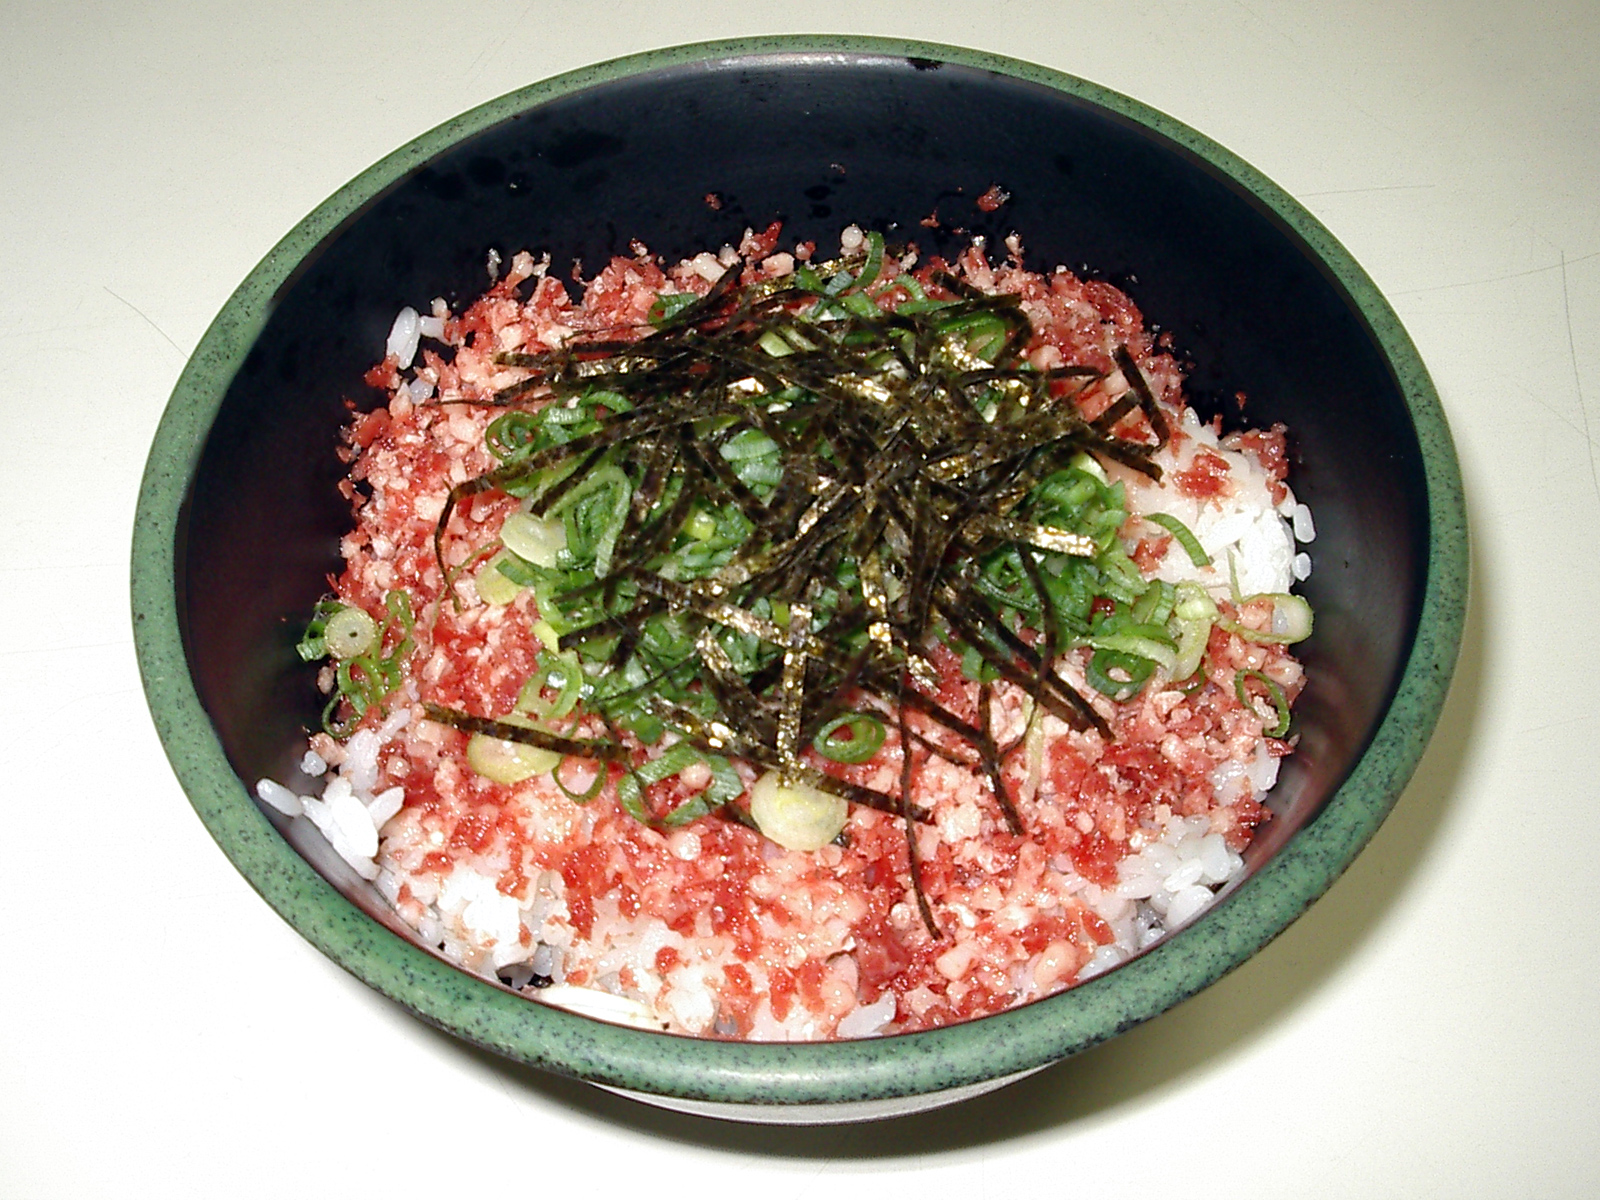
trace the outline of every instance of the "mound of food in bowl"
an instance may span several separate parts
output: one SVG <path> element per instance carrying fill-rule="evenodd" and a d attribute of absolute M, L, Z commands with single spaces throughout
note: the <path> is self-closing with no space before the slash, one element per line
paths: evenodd
<path fill-rule="evenodd" d="M 261 800 L 315 825 L 430 948 L 533 999 L 640 1027 L 728 1039 L 817 1040 L 917 1031 L 984 1016 L 1049 995 L 1110 969 L 1197 916 L 1235 876 L 1294 735 L 1291 710 L 1304 676 L 1289 647 L 1311 634 L 1312 610 L 1290 588 L 1310 572 L 1311 513 L 1290 492 L 1284 428 L 1225 433 L 1184 401 L 1182 366 L 1121 289 L 1065 270 L 1027 271 L 1015 237 L 995 256 L 978 240 L 949 262 L 850 226 L 833 258 L 807 243 L 781 249 L 780 225 L 666 267 L 640 245 L 573 289 L 530 253 L 518 253 L 471 307 L 402 311 L 368 380 L 387 402 L 352 414 L 342 445 L 355 521 L 341 544 L 345 566 L 299 643 L 327 699 L 302 767 L 323 782 L 316 797 L 262 779 Z"/>

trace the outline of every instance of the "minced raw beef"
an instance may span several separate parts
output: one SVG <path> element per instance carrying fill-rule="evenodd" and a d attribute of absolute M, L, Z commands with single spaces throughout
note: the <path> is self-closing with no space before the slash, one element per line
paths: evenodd
<path fill-rule="evenodd" d="M 641 245 L 581 286 L 581 297 L 526 252 L 468 309 L 402 313 L 384 359 L 367 377 L 387 403 L 351 418 L 345 441 L 354 524 L 343 540 L 336 599 L 383 627 L 397 687 L 360 715 L 338 706 L 339 663 L 329 659 L 321 680 L 339 736 L 315 732 L 304 766 L 326 780 L 321 797 L 302 797 L 264 780 L 258 794 L 285 813 L 311 818 L 429 947 L 487 978 L 604 1019 L 705 1036 L 800 1040 L 924 1030 L 993 1013 L 1051 994 L 1116 965 L 1199 913 L 1237 872 L 1289 743 L 1269 692 L 1291 703 L 1304 681 L 1286 641 L 1254 637 L 1280 619 L 1273 602 L 1310 569 L 1293 531 L 1310 536 L 1310 516 L 1290 493 L 1282 428 L 1223 436 L 1184 403 L 1182 372 L 1126 294 L 1107 283 L 1024 269 L 1016 242 L 998 264 L 975 244 L 951 264 L 886 253 L 868 292 L 884 312 L 937 291 L 941 270 L 980 293 L 1015 296 L 1033 328 L 1024 358 L 1041 373 L 1074 363 L 1098 374 L 1072 401 L 1092 421 L 1134 386 L 1115 356 L 1124 347 L 1166 418 L 1170 437 L 1156 456 L 1161 483 L 1112 460 L 1099 463 L 1108 486 L 1120 482 L 1128 514 L 1118 543 L 1145 578 L 1200 587 L 1216 606 L 1198 671 L 1182 681 L 1159 671 L 1127 700 L 1113 700 L 1086 681 L 1090 648 L 1067 650 L 1054 670 L 1091 703 L 1109 733 L 1073 728 L 1005 679 L 983 686 L 951 645 L 926 645 L 923 692 L 966 722 L 978 723 L 981 687 L 1021 832 L 1010 828 L 982 771 L 931 749 L 936 723 L 908 709 L 916 796 L 927 821 L 852 803 L 837 837 L 817 849 L 786 849 L 743 818 L 748 798 L 678 826 L 640 817 L 618 798 L 619 767 L 579 757 L 510 784 L 481 773 L 468 760 L 469 733 L 426 716 L 443 708 L 496 718 L 512 713 L 551 640 L 531 586 L 489 604 L 479 590 L 484 553 L 524 502 L 492 486 L 462 495 L 439 530 L 451 490 L 497 469 L 486 430 L 504 410 L 487 401 L 529 377 L 508 355 L 536 355 L 589 339 L 644 337 L 663 297 L 707 294 L 729 269 L 753 284 L 809 268 L 816 251 L 809 243 L 780 251 L 778 225 L 664 269 Z M 882 745 L 863 763 L 812 761 L 830 777 L 892 795 L 901 784 L 902 750 L 898 721 L 884 720 Z M 694 765 L 649 786 L 650 812 L 671 813 L 712 784 L 711 770 Z M 1141 518 L 1156 511 L 1177 518 L 1211 559 L 1201 567 L 1173 530 Z M 872 239 L 853 227 L 843 237 L 844 262 L 858 263 Z M 577 710 L 573 734 L 602 735 L 605 725 Z M 746 790 L 763 769 L 735 757 L 732 766 Z M 910 874 L 909 828 L 931 927 Z M 395 620 L 397 592 L 410 611 Z"/>

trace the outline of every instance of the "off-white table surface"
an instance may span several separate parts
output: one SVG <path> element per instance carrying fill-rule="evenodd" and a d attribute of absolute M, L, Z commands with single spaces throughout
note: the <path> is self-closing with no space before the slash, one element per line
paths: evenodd
<path fill-rule="evenodd" d="M 480 4 L 173 3 L 5 5 L 0 14 L 0 349 L 0 706 L 6 761 L 0 817 L 0 1194 L 6 1197 L 607 1195 L 804 1197 L 913 1190 L 917 1196 L 1576 1197 L 1600 1195 L 1600 937 L 1598 933 L 1600 492 L 1593 439 L 1600 426 L 1600 9 L 1596 5 L 1060 2 L 764 3 L 506 0 Z M 433 1032 L 323 959 L 259 900 L 209 840 L 174 779 L 149 722 L 134 662 L 126 593 L 131 518 L 145 451 L 186 356 L 243 275 L 308 210 L 378 157 L 460 111 L 538 78 L 626 52 L 715 37 L 788 31 L 876 33 L 958 43 L 1044 62 L 1133 95 L 1221 141 L 1288 189 L 1341 239 L 1393 302 L 1433 373 L 1455 433 L 1473 521 L 1474 589 L 1461 662 L 1437 738 L 1391 820 L 1332 892 L 1265 952 L 1197 999 L 1100 1049 L 984 1100 L 923 1118 L 854 1128 L 786 1132 L 677 1117 L 502 1063 Z"/>

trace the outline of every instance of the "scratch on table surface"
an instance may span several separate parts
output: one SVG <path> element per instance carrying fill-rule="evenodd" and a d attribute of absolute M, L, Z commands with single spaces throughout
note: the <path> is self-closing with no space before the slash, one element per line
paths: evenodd
<path fill-rule="evenodd" d="M 143 320 L 183 357 L 187 358 L 189 353 L 180 346 L 145 313 L 135 305 L 103 284 L 103 290 L 131 310 Z"/>
<path fill-rule="evenodd" d="M 1250 5 L 1239 1 L 1236 6 L 1241 9 L 1262 26 L 1292 47 L 1298 47 L 1299 42 L 1293 35 L 1280 28 L 1272 22 L 1267 20 L 1263 15 Z"/>
<path fill-rule="evenodd" d="M 1411 184 L 1407 185 L 1378 185 L 1338 189 L 1332 189 L 1310 192 L 1300 193 L 1301 199 L 1331 196 L 1407 190 L 1428 190 L 1438 186 L 1434 184 Z"/>
<path fill-rule="evenodd" d="M 1524 728 L 1519 731 L 1524 736 L 1537 734 L 1575 724 L 1595 720 L 1598 714 L 1590 712 L 1584 712 L 1573 716 L 1566 717 L 1532 727 Z"/>
<path fill-rule="evenodd" d="M 1524 397 L 1545 410 L 1558 421 L 1580 437 L 1587 438 L 1588 434 L 1585 428 L 1535 393 L 1531 392 L 1523 392 Z"/>
<path fill-rule="evenodd" d="M 487 43 L 474 58 L 463 74 L 463 81 L 470 81 L 475 78 L 487 61 L 503 48 L 513 32 L 519 29 L 526 21 L 533 6 L 529 2 L 514 21 L 504 27 L 499 37 Z"/>
<path fill-rule="evenodd" d="M 1600 251 L 1594 251 L 1569 260 L 1563 255 L 1560 261 L 1543 266 L 1505 274 L 1419 288 L 1390 290 L 1385 293 L 1390 297 L 1414 295 L 1497 283 L 1519 278 L 1558 271 L 1562 273 L 1564 290 L 1567 267 L 1600 257 Z"/>
<path fill-rule="evenodd" d="M 1589 418 L 1575 345 L 1568 280 L 1568 263 L 1564 249 L 1560 254 L 1560 264 L 1563 308 L 1570 362 L 1582 425 L 1582 430 L 1591 471 L 1591 481 L 1598 509 L 1600 509 L 1600 470 L 1596 463 L 1596 450 L 1590 427 Z"/>

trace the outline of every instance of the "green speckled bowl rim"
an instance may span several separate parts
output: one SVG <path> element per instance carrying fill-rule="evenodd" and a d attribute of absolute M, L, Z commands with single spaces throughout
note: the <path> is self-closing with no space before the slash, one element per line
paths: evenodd
<path fill-rule="evenodd" d="M 210 326 L 179 379 L 154 441 L 141 487 L 132 555 L 132 594 L 136 647 L 149 704 L 170 761 L 205 826 L 243 875 L 287 922 L 347 971 L 442 1029 L 515 1060 L 594 1082 L 670 1097 L 727 1103 L 824 1104 L 914 1096 L 992 1080 L 1057 1061 L 1153 1017 L 1216 980 L 1277 935 L 1332 884 L 1376 831 L 1412 775 L 1442 708 L 1464 625 L 1468 562 L 1465 510 L 1457 461 L 1438 397 L 1414 345 L 1374 284 L 1332 235 L 1289 195 L 1226 149 L 1159 111 L 1072 75 L 1000 56 L 945 45 L 868 37 L 798 35 L 727 40 L 651 51 L 568 72 L 496 99 L 435 128 L 372 166 L 308 215 L 253 269 Z M 1040 84 L 1105 108 L 1174 141 L 1241 186 L 1303 238 L 1362 312 L 1399 382 L 1420 440 L 1430 513 L 1430 550 L 1420 627 L 1398 690 L 1369 748 L 1329 804 L 1233 895 L 1171 941 L 1078 989 L 1018 1010 L 948 1029 L 884 1039 L 812 1045 L 726 1043 L 660 1035 L 607 1025 L 534 1004 L 458 970 L 377 924 L 341 896 L 271 827 L 231 768 L 191 682 L 178 624 L 174 546 L 181 505 L 226 389 L 266 321 L 274 296 L 306 254 L 373 195 L 458 141 L 539 103 L 634 74 L 693 62 L 750 56 L 819 54 L 942 60 Z"/>

